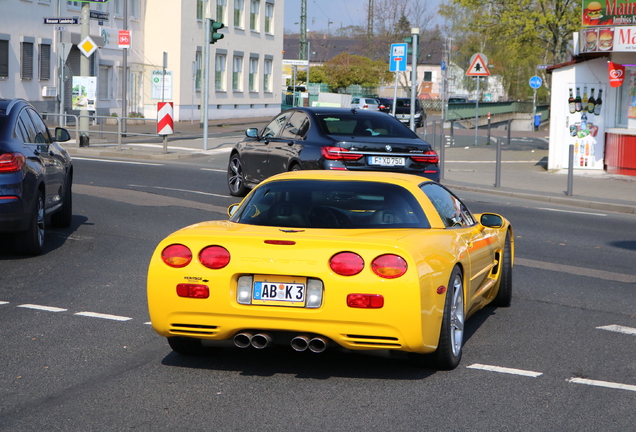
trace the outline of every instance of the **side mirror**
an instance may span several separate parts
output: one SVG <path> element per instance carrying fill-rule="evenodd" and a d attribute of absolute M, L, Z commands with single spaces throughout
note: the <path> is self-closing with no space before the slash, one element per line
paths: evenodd
<path fill-rule="evenodd" d="M 245 135 L 248 137 L 253 138 L 259 138 L 258 133 L 258 129 L 256 128 L 249 128 L 245 131 Z"/>
<path fill-rule="evenodd" d="M 231 205 L 228 207 L 228 212 L 227 212 L 229 217 L 232 217 L 236 212 L 239 207 L 239 205 L 240 204 L 236 203 Z"/>
<path fill-rule="evenodd" d="M 483 226 L 491 228 L 501 228 L 504 224 L 503 217 L 499 215 L 492 213 L 483 213 L 480 218 L 480 222 Z"/>
<path fill-rule="evenodd" d="M 70 140 L 71 138 L 69 132 L 64 128 L 60 127 L 56 127 L 55 130 L 55 141 L 58 142 L 65 142 Z"/>

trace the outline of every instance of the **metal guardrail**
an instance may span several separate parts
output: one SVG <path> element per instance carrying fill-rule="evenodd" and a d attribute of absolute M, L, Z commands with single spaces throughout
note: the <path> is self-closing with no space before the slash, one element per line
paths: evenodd
<path fill-rule="evenodd" d="M 160 136 L 156 133 L 124 132 L 122 126 L 122 120 L 131 121 L 137 121 L 141 120 L 156 123 L 156 120 L 148 119 L 141 119 L 137 117 L 125 117 L 101 116 L 91 115 L 85 116 L 69 114 L 43 113 L 42 114 L 45 118 L 52 117 L 59 117 L 62 121 L 57 125 L 65 127 L 67 118 L 72 118 L 75 124 L 74 127 L 76 138 L 76 142 L 80 147 L 82 134 L 90 135 L 92 133 L 117 135 L 117 150 L 121 152 L 122 141 L 122 137 L 127 136 L 146 136 L 156 138 Z M 83 130 L 79 128 L 79 119 L 88 118 L 90 123 L 97 124 L 101 127 L 99 131 L 91 130 Z M 116 131 L 109 131 L 102 128 L 104 123 L 103 119 L 110 121 L 115 121 L 116 127 Z"/>

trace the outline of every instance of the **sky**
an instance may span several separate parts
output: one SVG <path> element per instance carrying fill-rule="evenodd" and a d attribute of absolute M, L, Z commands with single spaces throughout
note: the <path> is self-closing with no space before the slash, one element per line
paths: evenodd
<path fill-rule="evenodd" d="M 307 31 L 325 31 L 329 29 L 333 30 L 352 25 L 359 25 L 366 27 L 367 21 L 366 8 L 369 2 L 368 0 L 306 0 L 307 6 Z M 300 30 L 300 8 L 301 0 L 285 0 L 284 5 L 284 28 L 297 32 Z M 436 9 L 439 0 L 430 0 L 426 2 L 432 10 Z"/>

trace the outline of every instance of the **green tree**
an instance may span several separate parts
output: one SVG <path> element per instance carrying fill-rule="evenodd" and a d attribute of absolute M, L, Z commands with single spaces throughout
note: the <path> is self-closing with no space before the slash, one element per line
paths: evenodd
<path fill-rule="evenodd" d="M 389 71 L 389 67 L 387 63 L 381 60 L 372 60 L 366 57 L 345 53 L 341 53 L 325 63 L 324 68 L 327 82 L 332 89 L 345 88 L 351 85 L 360 85 L 363 87 L 375 87 L 388 80 L 392 79 L 392 75 Z"/>

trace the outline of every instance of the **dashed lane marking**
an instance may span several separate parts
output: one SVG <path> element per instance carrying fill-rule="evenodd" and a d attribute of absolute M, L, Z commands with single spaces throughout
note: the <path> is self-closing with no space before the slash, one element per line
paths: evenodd
<path fill-rule="evenodd" d="M 164 164 L 156 163 L 141 162 L 127 161 L 116 160 L 102 159 L 93 158 L 81 157 L 74 156 L 73 159 L 75 160 L 79 160 L 92 161 L 109 163 L 130 164 L 136 165 L 159 166 L 164 166 Z"/>
<path fill-rule="evenodd" d="M 489 365 L 477 364 L 473 364 L 466 367 L 470 369 L 475 369 L 488 371 L 509 374 L 518 375 L 535 378 L 543 375 L 543 373 L 525 370 L 503 367 Z"/>
<path fill-rule="evenodd" d="M 522 266 L 570 274 L 601 279 L 618 282 L 629 283 L 636 283 L 636 275 L 630 275 L 582 267 L 559 264 L 515 257 L 515 261 L 514 263 Z"/>
<path fill-rule="evenodd" d="M 29 304 L 24 304 L 22 305 L 18 305 L 17 307 L 30 309 L 46 311 L 51 312 L 62 312 L 67 311 L 67 309 L 48 306 Z"/>
<path fill-rule="evenodd" d="M 606 325 L 608 326 L 603 326 L 595 327 L 598 329 L 610 331 L 625 334 L 631 335 L 635 335 L 636 337 L 636 328 L 626 327 L 627 326 L 613 325 Z"/>
<path fill-rule="evenodd" d="M 0 301 L 0 305 L 9 304 L 9 302 Z"/>
<path fill-rule="evenodd" d="M 630 385 L 626 384 L 603 381 L 586 379 L 580 378 L 571 378 L 566 380 L 568 382 L 578 384 L 610 388 L 623 390 L 634 391 L 636 392 L 636 385 Z"/>
<path fill-rule="evenodd" d="M 541 210 L 566 213 L 579 214 L 585 215 L 600 216 L 607 216 L 607 214 L 598 213 L 586 212 L 575 211 L 547 208 L 539 208 L 537 209 Z"/>
<path fill-rule="evenodd" d="M 91 312 L 80 312 L 78 313 L 73 314 L 76 315 L 89 317 L 105 319 L 117 321 L 128 321 L 133 319 L 129 317 L 128 317 L 106 314 Z"/>
<path fill-rule="evenodd" d="M 211 193 L 199 191 L 182 189 L 165 187 L 153 186 L 138 185 L 134 184 L 130 184 L 129 187 L 142 188 L 175 191 L 180 192 L 184 192 L 196 194 L 226 198 L 232 198 L 231 196 Z"/>

